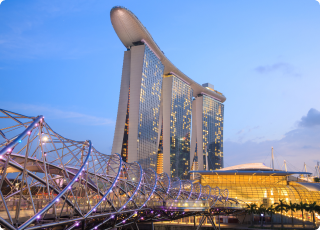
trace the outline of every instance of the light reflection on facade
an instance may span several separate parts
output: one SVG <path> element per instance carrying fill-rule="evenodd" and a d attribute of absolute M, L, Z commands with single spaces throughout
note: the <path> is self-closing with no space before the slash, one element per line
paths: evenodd
<path fill-rule="evenodd" d="M 203 155 L 204 169 L 210 170 L 214 170 L 218 169 L 223 168 L 223 131 L 224 109 L 224 105 L 218 101 L 210 97 L 203 95 L 203 121 L 202 125 L 203 135 Z"/>
<path fill-rule="evenodd" d="M 170 62 L 153 39 L 150 34 L 134 14 L 130 11 L 122 7 L 115 7 L 111 13 L 111 22 L 122 43 L 127 49 L 124 56 L 119 103 L 112 153 L 121 153 L 122 159 L 128 162 L 139 161 L 143 168 L 151 168 L 156 169 L 158 173 L 164 172 L 173 177 L 189 178 L 188 172 L 191 168 L 204 169 L 208 163 L 208 169 L 215 169 L 223 166 L 223 102 L 227 99 L 224 95 L 214 89 L 213 85 L 209 84 L 200 85 L 182 72 Z M 194 107 L 194 101 L 195 97 L 199 102 L 196 111 Z M 195 124 L 192 120 L 197 116 Z M 204 154 L 208 152 L 208 157 Z"/>
<path fill-rule="evenodd" d="M 144 62 L 143 66 L 139 109 L 138 134 L 137 143 L 137 150 L 138 160 L 144 168 L 150 168 L 156 169 L 158 148 L 159 117 L 160 113 L 161 92 L 162 84 L 162 78 L 164 67 L 160 61 L 148 47 L 149 46 L 145 46 Z"/>
<path fill-rule="evenodd" d="M 190 167 L 190 137 L 191 125 L 192 103 L 192 99 L 193 91 L 189 85 L 181 80 L 177 76 L 172 75 L 172 89 L 171 100 L 170 123 L 170 167 L 171 177 L 187 178 Z"/>

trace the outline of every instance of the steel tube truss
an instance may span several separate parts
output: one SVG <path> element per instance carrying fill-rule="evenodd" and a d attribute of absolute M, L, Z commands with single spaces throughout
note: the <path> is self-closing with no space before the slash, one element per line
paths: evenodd
<path fill-rule="evenodd" d="M 31 229 L 52 228 L 59 225 L 67 229 L 83 227 L 87 229 L 109 229 L 135 223 L 147 221 L 156 221 L 176 219 L 226 207 L 236 207 L 238 202 L 228 197 L 228 191 L 201 185 L 190 180 L 172 179 L 165 173 L 159 175 L 152 169 L 142 169 L 138 162 L 130 163 L 123 162 L 119 154 L 108 155 L 101 153 L 93 147 L 91 141 L 75 141 L 64 137 L 54 131 L 45 121 L 43 116 L 31 117 L 0 109 L 0 153 L 0 224 L 8 229 Z"/>

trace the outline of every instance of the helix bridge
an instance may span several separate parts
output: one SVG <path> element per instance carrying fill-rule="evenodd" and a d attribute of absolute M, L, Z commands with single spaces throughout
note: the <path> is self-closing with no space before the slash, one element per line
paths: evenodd
<path fill-rule="evenodd" d="M 93 147 L 90 140 L 82 141 L 75 141 L 62 136 L 53 130 L 45 121 L 44 116 L 31 117 L 0 109 L 0 225 L 8 229 L 58 229 L 86 229 L 113 229 L 131 225 L 132 229 L 138 229 L 138 224 L 146 222 L 168 221 L 193 216 L 203 216 L 200 222 L 207 218 L 214 225 L 212 216 L 241 209 L 238 200 L 228 197 L 228 190 L 221 191 L 218 187 L 214 188 L 203 186 L 198 182 L 176 178 L 170 178 L 166 173 L 158 174 L 152 169 L 143 169 L 138 162 L 130 163 L 124 162 L 119 154 L 103 154 Z"/>

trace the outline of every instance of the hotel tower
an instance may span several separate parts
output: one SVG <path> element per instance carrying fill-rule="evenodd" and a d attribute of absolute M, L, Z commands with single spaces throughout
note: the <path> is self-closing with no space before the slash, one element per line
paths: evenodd
<path fill-rule="evenodd" d="M 189 178 L 189 170 L 215 170 L 223 167 L 223 129 L 224 107 L 223 103 L 226 99 L 224 95 L 214 89 L 213 85 L 208 83 L 200 85 L 187 76 L 171 63 L 160 49 L 146 29 L 132 12 L 122 7 L 114 7 L 111 11 L 111 22 L 119 38 L 127 49 L 124 54 L 120 93 L 117 118 L 112 150 L 112 153 L 119 153 L 124 161 L 129 162 L 138 161 L 143 168 L 151 168 L 160 173 L 164 172 L 173 177 L 177 176 L 184 179 Z"/>

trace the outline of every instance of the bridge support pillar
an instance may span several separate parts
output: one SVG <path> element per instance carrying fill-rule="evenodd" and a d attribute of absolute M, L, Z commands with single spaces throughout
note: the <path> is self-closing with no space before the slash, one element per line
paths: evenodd
<path fill-rule="evenodd" d="M 205 221 L 207 219 L 211 224 L 214 229 L 214 230 L 218 230 L 218 229 L 213 220 L 211 216 L 202 216 L 200 219 L 199 224 L 196 229 L 196 230 L 200 230 L 202 226 L 202 225 Z M 220 230 L 220 221 L 219 223 L 219 230 Z M 195 225 L 195 220 L 194 222 L 194 227 Z"/>

